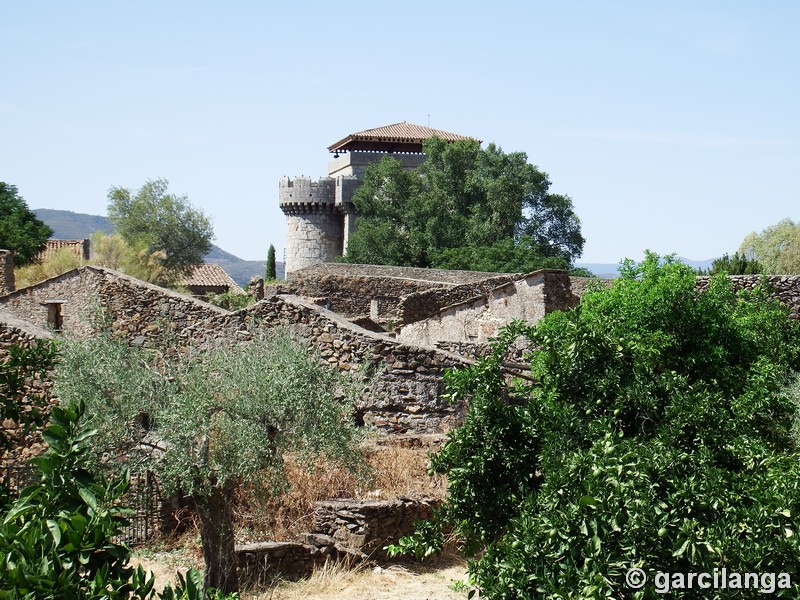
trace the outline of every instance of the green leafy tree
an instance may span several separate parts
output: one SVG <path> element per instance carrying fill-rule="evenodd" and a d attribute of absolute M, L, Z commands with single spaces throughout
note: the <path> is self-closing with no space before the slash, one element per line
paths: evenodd
<path fill-rule="evenodd" d="M 148 180 L 134 195 L 130 190 L 119 187 L 112 187 L 108 194 L 108 215 L 118 232 L 132 249 L 149 256 L 159 252 L 161 264 L 169 271 L 179 270 L 189 266 L 203 263 L 214 236 L 210 220 L 198 209 L 191 206 L 187 197 L 167 193 L 168 183 L 165 179 Z"/>
<path fill-rule="evenodd" d="M 549 193 L 550 182 L 546 174 L 527 162 L 527 156 L 521 152 L 507 154 L 492 143 L 484 151 L 474 139 L 450 143 L 434 138 L 424 142 L 425 161 L 417 171 L 406 171 L 396 159 L 387 156 L 379 164 L 370 166 L 354 196 L 357 229 L 349 239 L 346 260 L 350 262 L 429 267 L 445 267 L 456 265 L 476 270 L 475 261 L 483 269 L 508 272 L 523 266 L 546 264 L 570 265 L 582 251 L 584 240 L 580 232 L 580 224 L 568 197 Z"/>
<path fill-rule="evenodd" d="M 0 181 L 0 249 L 12 250 L 15 254 L 15 265 L 22 266 L 32 263 L 37 255 L 45 246 L 46 241 L 53 233 L 52 229 L 36 217 L 35 213 L 29 209 L 23 198 L 18 195 L 17 187 Z"/>
<path fill-rule="evenodd" d="M 469 400 L 467 419 L 432 460 L 432 469 L 448 475 L 448 498 L 438 520 L 454 524 L 472 558 L 469 567 L 483 599 L 655 597 L 652 588 L 636 592 L 625 585 L 625 572 L 634 566 L 652 572 L 775 571 L 796 576 L 800 555 L 797 533 L 800 521 L 800 453 L 791 433 L 797 402 L 780 390 L 800 365 L 799 326 L 764 290 L 736 294 L 725 276 L 714 276 L 707 292 L 697 292 L 694 271 L 686 265 L 648 253 L 642 264 L 623 263 L 620 278 L 608 289 L 598 286 L 572 311 L 551 313 L 534 326 L 517 323 L 503 332 L 491 356 L 448 376 L 448 392 L 455 400 Z M 507 350 L 521 335 L 530 347 L 531 377 L 510 381 L 501 369 Z M 402 547 L 422 553 L 430 551 L 431 533 L 404 540 Z M 738 597 L 739 590 L 716 590 L 715 597 Z M 777 590 L 793 598 L 795 590 Z"/>
<path fill-rule="evenodd" d="M 270 244 L 268 251 L 266 268 L 265 279 L 267 281 L 273 281 L 277 279 L 276 253 L 275 250 L 274 245 Z"/>
<path fill-rule="evenodd" d="M 206 568 L 205 585 L 227 593 L 237 591 L 238 581 L 234 550 L 233 495 L 242 484 L 259 485 L 263 494 L 278 493 L 284 488 L 283 453 L 293 450 L 309 460 L 320 454 L 353 465 L 359 455 L 354 444 L 356 431 L 351 421 L 352 402 L 357 392 L 354 382 L 343 379 L 285 331 L 257 330 L 250 342 L 172 356 L 153 354 L 104 337 L 65 343 L 56 389 L 61 400 L 84 398 L 99 434 L 94 451 L 121 460 L 134 470 L 153 469 L 166 491 L 179 487 L 193 497 L 197 509 Z"/>
<path fill-rule="evenodd" d="M 784 247 L 778 259 L 777 270 L 778 274 L 792 275 L 796 275 L 800 274 L 800 223 L 796 229 L 795 234 Z"/>
<path fill-rule="evenodd" d="M 763 267 L 765 275 L 781 275 L 800 274 L 800 224 L 794 223 L 791 219 L 786 218 L 758 233 L 752 232 L 744 239 L 738 251 L 748 258 L 758 261 Z"/>
<path fill-rule="evenodd" d="M 130 511 L 116 504 L 128 485 L 125 478 L 109 481 L 86 470 L 82 461 L 95 432 L 82 426 L 81 419 L 85 407 L 80 404 L 72 407 L 54 407 L 51 412 L 51 422 L 42 433 L 49 450 L 34 460 L 40 473 L 40 482 L 24 489 L 18 499 L 4 506 L 3 519 L 0 525 L 0 597 L 13 599 L 34 598 L 150 598 L 154 580 L 145 576 L 141 569 L 135 570 L 129 565 L 129 549 L 113 540 L 120 532 Z"/>
<path fill-rule="evenodd" d="M 726 253 L 722 257 L 715 259 L 712 263 L 711 268 L 706 271 L 700 270 L 699 274 L 714 275 L 724 273 L 728 275 L 741 275 L 760 274 L 764 273 L 764 268 L 755 258 L 749 258 L 745 255 L 736 251 L 732 257 Z"/>

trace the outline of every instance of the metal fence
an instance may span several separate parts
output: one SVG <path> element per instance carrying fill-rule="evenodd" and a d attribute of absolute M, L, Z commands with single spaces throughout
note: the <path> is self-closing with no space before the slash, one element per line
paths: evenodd
<path fill-rule="evenodd" d="M 129 524 L 121 529 L 119 535 L 115 537 L 113 541 L 131 546 L 148 541 L 160 533 L 161 529 L 162 515 L 161 511 L 162 499 L 156 479 L 150 472 L 132 475 L 129 488 L 119 500 L 119 505 L 128 507 L 134 511 L 132 515 L 127 517 Z M 38 482 L 38 469 L 34 466 L 28 465 L 10 464 L 0 469 L 0 485 L 4 486 L 11 496 L 17 496 L 23 488 Z"/>

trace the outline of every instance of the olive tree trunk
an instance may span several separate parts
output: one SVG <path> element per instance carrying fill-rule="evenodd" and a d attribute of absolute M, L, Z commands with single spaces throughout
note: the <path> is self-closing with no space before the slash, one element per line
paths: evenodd
<path fill-rule="evenodd" d="M 239 584 L 234 539 L 232 507 L 232 497 L 235 485 L 229 483 L 222 487 L 213 487 L 207 495 L 198 495 L 194 498 L 199 518 L 201 539 L 205 564 L 204 585 L 206 589 L 213 587 L 225 593 L 238 592 Z"/>

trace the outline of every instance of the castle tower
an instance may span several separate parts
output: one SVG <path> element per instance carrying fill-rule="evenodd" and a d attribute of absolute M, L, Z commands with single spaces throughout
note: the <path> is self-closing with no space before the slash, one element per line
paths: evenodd
<path fill-rule="evenodd" d="M 385 156 L 390 155 L 401 162 L 406 169 L 416 169 L 424 160 L 422 141 L 435 136 L 449 142 L 471 138 L 456 134 L 411 124 L 404 122 L 351 134 L 327 148 L 334 155 L 328 166 L 328 176 L 313 182 L 308 177 L 281 178 L 279 182 L 279 204 L 287 219 L 287 233 L 285 259 L 285 271 L 287 278 L 295 271 L 310 265 L 332 261 L 346 253 L 347 241 L 355 226 L 355 213 L 351 199 L 368 166 L 378 162 Z"/>

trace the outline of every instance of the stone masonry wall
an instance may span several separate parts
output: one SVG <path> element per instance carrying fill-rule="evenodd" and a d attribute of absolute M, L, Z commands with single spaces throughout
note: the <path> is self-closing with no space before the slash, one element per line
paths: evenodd
<path fill-rule="evenodd" d="M 304 270 L 296 274 L 289 280 L 277 287 L 276 292 L 283 294 L 289 294 L 324 300 L 326 307 L 340 315 L 351 318 L 373 315 L 373 301 L 378 302 L 377 317 L 394 321 L 398 304 L 404 295 L 433 288 L 439 290 L 443 289 L 441 284 L 433 282 L 386 277 L 347 276 L 336 274 L 322 274 L 318 276 L 307 276 Z"/>
<path fill-rule="evenodd" d="M 466 365 L 468 361 L 458 356 L 432 348 L 420 348 L 403 344 L 386 335 L 368 331 L 309 301 L 294 296 L 272 296 L 240 311 L 230 312 L 191 297 L 148 284 L 107 269 L 84 267 L 62 276 L 0 299 L 0 305 L 15 314 L 32 315 L 40 327 L 47 326 L 46 314 L 40 305 L 41 299 L 56 291 L 67 301 L 66 307 L 84 305 L 93 309 L 84 311 L 85 321 L 78 322 L 77 315 L 65 320 L 63 335 L 80 337 L 92 333 L 99 305 L 104 307 L 104 318 L 113 331 L 137 346 L 153 347 L 162 344 L 166 336 L 178 347 L 202 347 L 207 344 L 248 339 L 248 329 L 258 321 L 270 326 L 287 326 L 314 345 L 325 362 L 342 371 L 371 370 L 373 385 L 363 396 L 357 407 L 359 419 L 384 431 L 437 431 L 451 427 L 461 419 L 465 407 L 452 405 L 438 398 L 443 390 L 442 375 L 447 368 Z"/>
<path fill-rule="evenodd" d="M 334 206 L 321 205 L 313 212 L 308 212 L 300 214 L 286 214 L 287 230 L 285 268 L 286 277 L 290 278 L 295 271 L 312 264 L 331 261 L 342 255 L 344 230 L 343 216 Z"/>
<path fill-rule="evenodd" d="M 11 292 L 15 289 L 14 266 L 14 256 L 12 252 L 8 250 L 0 250 L 0 296 Z"/>
<path fill-rule="evenodd" d="M 20 318 L 43 329 L 50 329 L 47 301 L 63 300 L 61 311 L 63 319 L 63 329 L 72 331 L 76 335 L 87 335 L 92 329 L 91 324 L 94 317 L 100 313 L 95 291 L 101 277 L 101 272 L 92 268 L 73 269 L 73 270 L 35 285 L 14 292 L 0 298 L 0 307 Z"/>
<path fill-rule="evenodd" d="M 430 499 L 415 500 L 410 498 L 401 497 L 391 501 L 379 501 L 344 499 L 336 499 L 317 502 L 314 514 L 313 529 L 314 533 L 328 536 L 351 551 L 365 554 L 372 557 L 386 558 L 384 547 L 398 542 L 401 537 L 413 532 L 415 521 L 428 519 L 432 516 L 435 503 Z"/>
<path fill-rule="evenodd" d="M 463 302 L 444 308 L 432 317 L 402 326 L 397 338 L 407 343 L 419 345 L 468 344 L 484 344 L 497 335 L 501 327 L 515 319 L 520 319 L 533 324 L 553 310 L 566 309 L 576 305 L 579 299 L 571 293 L 569 277 L 561 271 L 541 270 L 525 276 L 516 276 L 510 281 Z"/>
<path fill-rule="evenodd" d="M 311 340 L 320 352 L 323 360 L 343 371 L 356 370 L 363 367 L 374 371 L 373 384 L 369 392 L 363 395 L 357 406 L 360 418 L 365 424 L 374 426 L 379 430 L 399 432 L 432 432 L 451 428 L 462 420 L 465 409 L 463 405 L 454 406 L 439 398 L 443 390 L 443 373 L 448 368 L 466 366 L 468 361 L 456 355 L 430 348 L 423 348 L 403 344 L 386 335 L 368 331 L 306 300 L 291 296 L 272 296 L 244 311 L 249 318 L 262 319 L 269 324 L 287 324 L 304 337 Z"/>
<path fill-rule="evenodd" d="M 433 502 L 429 499 L 416 500 L 407 498 L 400 498 L 389 501 L 372 501 L 352 499 L 339 499 L 317 502 L 314 514 L 313 531 L 304 535 L 304 542 L 263 542 L 238 546 L 236 552 L 241 578 L 249 583 L 266 583 L 278 577 L 291 580 L 310 576 L 314 569 L 322 566 L 328 561 L 341 561 L 351 564 L 367 560 L 374 562 L 384 562 L 388 558 L 383 548 L 398 541 L 403 536 L 412 532 L 416 521 L 431 518 L 433 510 Z"/>
<path fill-rule="evenodd" d="M 503 274 L 371 265 L 336 263 L 326 263 L 307 267 L 293 274 L 292 279 L 273 289 L 277 293 L 285 293 L 323 300 L 327 307 L 337 313 L 350 318 L 370 316 L 377 322 L 395 327 L 431 316 L 442 308 L 473 297 L 511 280 L 515 276 Z"/>
<path fill-rule="evenodd" d="M 6 361 L 9 346 L 18 346 L 28 348 L 38 344 L 40 340 L 51 339 L 49 332 L 24 321 L 0 309 L 0 362 Z M 8 451 L 0 447 L 0 478 L 4 473 L 4 466 L 38 455 L 44 446 L 39 432 L 25 433 L 16 421 L 5 419 L 0 424 L 4 433 L 10 437 L 13 447 Z M 46 407 L 54 401 L 51 395 L 52 386 L 46 374 L 37 374 L 25 380 L 18 400 L 23 407 L 36 405 Z"/>
<path fill-rule="evenodd" d="M 513 281 L 520 275 L 496 275 L 481 281 L 444 288 L 439 287 L 408 294 L 399 301 L 396 308 L 397 324 L 401 327 L 427 319 L 435 315 L 447 307 L 469 301 L 489 293 L 492 289 Z"/>

